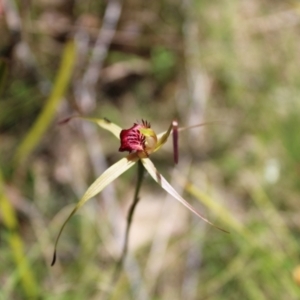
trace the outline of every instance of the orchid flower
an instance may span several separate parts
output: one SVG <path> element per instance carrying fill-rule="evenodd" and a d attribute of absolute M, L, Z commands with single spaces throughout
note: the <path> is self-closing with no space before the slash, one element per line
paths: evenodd
<path fill-rule="evenodd" d="M 56 260 L 56 250 L 59 239 L 64 228 L 68 221 L 76 212 L 76 211 L 88 201 L 99 193 L 109 184 L 134 165 L 140 160 L 143 166 L 154 180 L 166 191 L 196 215 L 209 224 L 223 231 L 225 231 L 215 225 L 193 208 L 172 186 L 159 172 L 149 157 L 153 153 L 159 150 L 166 142 L 171 133 L 173 134 L 174 160 L 176 164 L 178 161 L 178 147 L 177 143 L 178 137 L 178 132 L 187 129 L 204 125 L 204 123 L 192 126 L 179 128 L 177 121 L 173 121 L 167 131 L 157 134 L 155 132 L 151 127 L 149 122 L 142 120 L 141 122 L 135 123 L 131 128 L 122 130 L 119 126 L 106 119 L 101 119 L 77 117 L 71 117 L 61 122 L 61 124 L 67 122 L 73 118 L 78 118 L 96 123 L 101 127 L 111 132 L 114 136 L 120 140 L 120 152 L 128 151 L 129 154 L 114 164 L 101 174 L 90 186 L 65 221 L 62 226 L 58 234 L 55 245 L 52 263 L 52 267 Z"/>

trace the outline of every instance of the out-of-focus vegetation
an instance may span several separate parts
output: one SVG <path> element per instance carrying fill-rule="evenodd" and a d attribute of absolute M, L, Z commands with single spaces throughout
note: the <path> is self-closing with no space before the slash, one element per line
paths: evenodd
<path fill-rule="evenodd" d="M 300 205 L 300 100 L 300 7 L 298 2 L 265 0 L 221 1 L 196 0 L 118 1 L 33 0 L 29 1 L 1 0 L 0 5 L 0 203 L 0 299 L 250 299 L 300 299 L 299 255 Z M 126 215 L 133 196 L 136 180 L 135 169 L 128 171 L 80 210 L 67 226 L 59 245 L 57 265 L 50 267 L 54 240 L 63 221 L 87 188 L 107 167 L 123 156 L 118 151 L 119 145 L 114 137 L 93 125 L 78 120 L 59 126 L 59 120 L 78 114 L 96 117 L 105 117 L 126 129 L 142 118 L 148 120 L 157 132 L 164 131 L 175 117 L 182 126 L 209 121 L 221 121 L 180 133 L 180 163 L 174 168 L 170 141 L 160 152 L 151 156 L 157 167 L 186 199 L 211 220 L 231 233 L 223 233 L 196 218 L 174 199 L 169 197 L 148 177 L 144 180 L 130 235 L 129 251 L 120 280 L 111 285 L 114 268 L 120 254 L 124 237 Z"/>

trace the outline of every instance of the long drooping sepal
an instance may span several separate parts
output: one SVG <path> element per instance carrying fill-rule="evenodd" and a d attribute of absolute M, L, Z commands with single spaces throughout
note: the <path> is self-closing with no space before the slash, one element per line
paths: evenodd
<path fill-rule="evenodd" d="M 63 230 L 65 226 L 72 216 L 76 213 L 78 209 L 82 206 L 90 199 L 99 193 L 109 184 L 123 173 L 130 168 L 137 162 L 139 158 L 135 153 L 133 153 L 124 158 L 123 158 L 109 168 L 88 188 L 86 192 L 81 199 L 77 204 L 63 224 L 57 236 L 54 249 L 53 258 L 51 265 L 52 267 L 55 263 L 56 259 L 56 250 L 59 239 Z"/>
<path fill-rule="evenodd" d="M 120 133 L 122 130 L 119 126 L 113 123 L 107 119 L 105 118 L 90 118 L 79 116 L 72 116 L 61 121 L 59 124 L 64 124 L 75 118 L 77 118 L 95 123 L 99 125 L 100 127 L 109 131 L 115 136 L 119 139 L 120 139 Z"/>
<path fill-rule="evenodd" d="M 180 196 L 177 192 L 168 182 L 157 170 L 152 162 L 149 158 L 144 158 L 143 157 L 142 162 L 144 166 L 153 179 L 165 190 L 177 200 L 185 206 L 204 221 L 222 231 L 227 232 L 221 228 L 220 228 L 211 222 L 194 209 L 189 203 Z"/>

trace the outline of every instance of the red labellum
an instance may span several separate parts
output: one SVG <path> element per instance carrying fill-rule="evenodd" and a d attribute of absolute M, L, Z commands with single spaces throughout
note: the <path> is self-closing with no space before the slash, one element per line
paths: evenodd
<path fill-rule="evenodd" d="M 120 152 L 127 151 L 131 152 L 134 151 L 140 151 L 144 150 L 143 144 L 145 139 L 141 133 L 140 134 L 139 129 L 143 127 L 139 124 L 135 123 L 134 124 L 131 128 L 122 130 L 120 134 L 120 137 L 121 145 L 119 149 Z"/>
<path fill-rule="evenodd" d="M 156 144 L 156 139 L 156 135 L 152 129 L 150 129 L 150 124 L 146 121 L 142 120 L 142 123 L 135 123 L 131 128 L 122 130 L 120 136 L 121 145 L 119 149 L 120 152 L 126 151 L 133 152 L 142 152 L 147 155 L 153 151 Z M 149 145 L 154 138 L 155 143 L 152 143 L 150 149 Z M 146 135 L 145 133 L 146 130 Z"/>

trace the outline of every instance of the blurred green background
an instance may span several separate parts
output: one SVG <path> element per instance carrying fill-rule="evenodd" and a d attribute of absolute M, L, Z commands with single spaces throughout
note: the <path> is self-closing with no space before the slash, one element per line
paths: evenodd
<path fill-rule="evenodd" d="M 1 0 L 0 5 L 0 287 L 0 299 L 140 299 L 250 299 L 300 299 L 300 246 L 299 242 L 300 214 L 300 116 L 300 6 L 297 1 L 245 0 L 216 1 L 200 0 L 125 1 L 27 0 Z M 119 144 L 115 138 L 95 125 L 76 120 L 62 126 L 58 123 L 65 118 L 77 114 L 95 117 L 105 117 L 126 129 L 141 118 L 148 120 L 156 132 L 165 131 L 174 118 L 183 126 L 213 121 L 217 122 L 182 132 L 179 137 L 180 147 L 180 163 L 174 167 L 171 141 L 151 157 L 157 168 L 183 196 L 210 220 L 231 233 L 226 234 L 208 225 L 193 215 L 146 176 L 130 234 L 129 251 L 120 280 L 111 285 L 112 274 L 122 248 L 128 209 L 132 200 L 136 181 L 136 167 L 128 171 L 82 208 L 66 227 L 58 247 L 58 261 L 54 267 L 50 267 L 55 238 L 62 223 L 87 188 L 105 169 L 123 156 L 118 150 Z"/>

